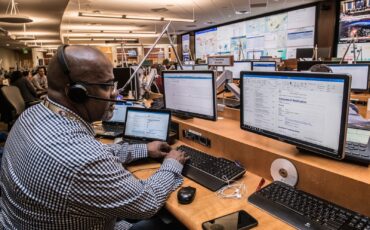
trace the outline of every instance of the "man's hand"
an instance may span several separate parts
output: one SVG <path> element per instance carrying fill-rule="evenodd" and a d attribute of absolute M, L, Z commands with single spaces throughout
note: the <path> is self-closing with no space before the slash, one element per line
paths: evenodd
<path fill-rule="evenodd" d="M 147 144 L 148 153 L 149 157 L 156 158 L 161 158 L 166 156 L 168 152 L 172 151 L 171 150 L 171 147 L 165 142 L 158 141 L 154 141 Z"/>
<path fill-rule="evenodd" d="M 174 159 L 178 161 L 182 164 L 184 164 L 190 157 L 186 155 L 186 153 L 182 151 L 172 150 L 167 154 L 166 158 L 170 158 Z"/>

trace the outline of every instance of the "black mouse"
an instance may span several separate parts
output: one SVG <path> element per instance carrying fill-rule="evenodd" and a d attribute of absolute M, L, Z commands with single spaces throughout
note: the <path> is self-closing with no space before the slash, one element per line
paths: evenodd
<path fill-rule="evenodd" d="M 181 204 L 190 204 L 194 199 L 196 191 L 196 188 L 189 186 L 187 187 L 183 187 L 179 190 L 177 194 L 178 202 Z"/>

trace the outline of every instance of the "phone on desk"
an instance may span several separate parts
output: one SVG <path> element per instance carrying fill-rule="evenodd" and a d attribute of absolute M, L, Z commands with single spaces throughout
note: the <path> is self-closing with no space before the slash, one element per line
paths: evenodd
<path fill-rule="evenodd" d="M 258 223 L 256 219 L 249 214 L 243 210 L 240 210 L 240 211 L 229 214 L 203 223 L 202 226 L 203 230 L 214 230 L 218 229 L 227 230 L 243 230 L 252 228 L 258 225 Z"/>

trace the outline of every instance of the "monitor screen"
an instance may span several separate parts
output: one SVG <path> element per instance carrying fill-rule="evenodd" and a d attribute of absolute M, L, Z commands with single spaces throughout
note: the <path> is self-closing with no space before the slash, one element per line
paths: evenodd
<path fill-rule="evenodd" d="M 137 108 L 129 107 L 127 110 L 125 128 L 124 133 L 124 137 L 129 137 L 137 139 L 148 140 L 156 140 L 167 141 L 168 134 L 169 130 L 170 120 L 170 111 L 166 110 L 158 110 L 141 108 Z"/>
<path fill-rule="evenodd" d="M 133 67 L 127 67 L 129 68 L 124 67 L 126 68 L 113 68 L 114 81 L 116 81 L 118 82 L 117 87 L 119 89 L 123 87 L 129 79 L 131 75 L 134 71 Z M 135 91 L 135 87 L 136 87 L 135 83 L 135 79 L 134 79 L 130 82 L 132 83 L 128 85 L 122 93 L 124 95 L 128 95 L 128 92 L 131 90 Z"/>
<path fill-rule="evenodd" d="M 127 105 L 119 103 L 121 104 L 116 103 L 115 106 L 112 118 L 107 122 L 112 122 L 123 123 L 125 122 L 126 112 Z"/>
<path fill-rule="evenodd" d="M 182 65 L 184 71 L 185 70 L 193 70 L 193 65 Z M 181 68 L 179 64 L 177 67 L 177 70 L 181 70 Z"/>
<path fill-rule="evenodd" d="M 367 64 L 343 64 L 341 65 L 327 65 L 332 69 L 333 73 L 351 74 L 352 78 L 351 85 L 351 89 L 355 91 L 367 91 L 368 89 L 369 73 L 369 65 Z"/>
<path fill-rule="evenodd" d="M 234 64 L 233 66 L 229 66 L 225 67 L 226 70 L 230 70 L 233 74 L 233 79 L 240 79 L 240 72 L 243 71 L 250 71 L 251 69 L 251 62 L 234 62 Z"/>
<path fill-rule="evenodd" d="M 216 105 L 215 80 L 214 71 L 163 71 L 162 75 L 164 83 L 164 100 L 165 108 L 169 109 L 178 114 L 197 117 L 212 120 L 217 120 Z"/>
<path fill-rule="evenodd" d="M 242 72 L 241 87 L 241 128 L 253 132 L 293 144 L 300 148 L 316 153 L 339 159 L 343 158 L 344 154 L 344 145 L 348 112 L 349 90 L 350 79 L 348 75 L 320 73 L 282 72 Z"/>
<path fill-rule="evenodd" d="M 313 58 L 313 48 L 297 48 L 296 51 L 296 57 L 297 59 L 302 58 Z"/>
<path fill-rule="evenodd" d="M 255 71 L 276 71 L 276 62 L 272 61 L 253 61 L 252 64 L 252 70 Z"/>
<path fill-rule="evenodd" d="M 194 70 L 208 70 L 209 69 L 207 64 L 203 64 L 205 65 L 194 65 Z"/>

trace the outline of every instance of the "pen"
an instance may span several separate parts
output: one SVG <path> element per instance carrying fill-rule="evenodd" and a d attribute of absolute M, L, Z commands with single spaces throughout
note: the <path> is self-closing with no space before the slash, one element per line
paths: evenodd
<path fill-rule="evenodd" d="M 256 189 L 256 191 L 260 190 L 264 184 L 265 183 L 265 179 L 263 178 L 262 177 Z"/>

